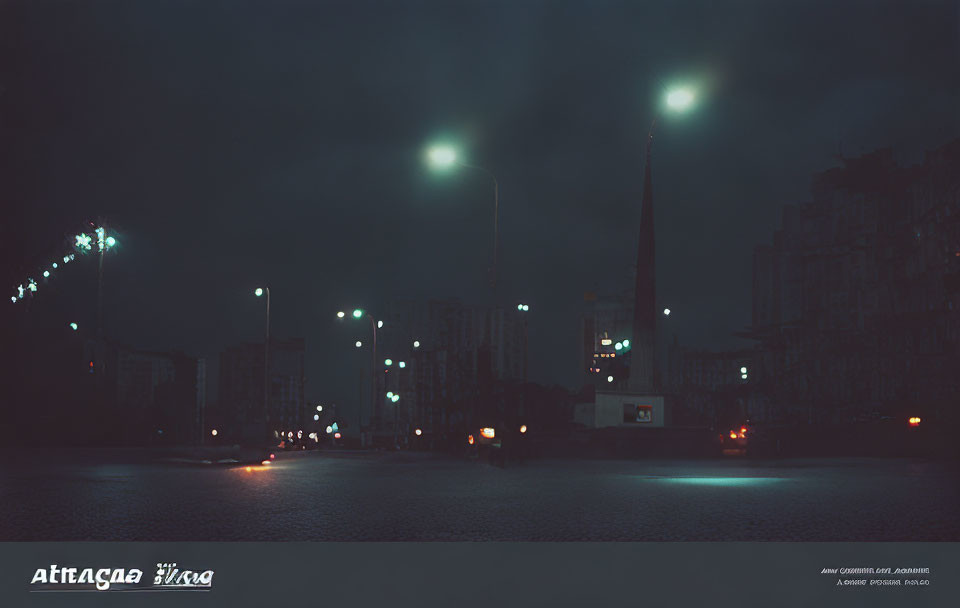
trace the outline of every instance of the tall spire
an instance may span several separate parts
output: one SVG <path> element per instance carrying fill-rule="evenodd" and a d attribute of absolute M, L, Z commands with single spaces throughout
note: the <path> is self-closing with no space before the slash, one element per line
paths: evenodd
<path fill-rule="evenodd" d="M 632 358 L 629 382 L 630 389 L 636 391 L 654 391 L 654 372 L 656 307 L 655 286 L 655 250 L 651 160 L 653 126 L 652 124 L 646 147 L 644 186 L 642 197 L 635 284 L 634 290 Z"/>

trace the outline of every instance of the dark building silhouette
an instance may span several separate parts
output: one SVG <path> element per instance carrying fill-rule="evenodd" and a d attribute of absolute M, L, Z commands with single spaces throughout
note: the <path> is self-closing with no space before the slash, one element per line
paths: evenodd
<path fill-rule="evenodd" d="M 139 444 L 194 444 L 199 442 L 201 434 L 200 417 L 205 404 L 205 361 L 178 352 L 164 352 L 141 350 L 125 346 L 108 347 L 110 366 L 116 371 L 108 377 L 112 386 L 111 400 L 115 405 L 117 414 L 123 421 L 124 443 Z"/>
<path fill-rule="evenodd" d="M 395 300 L 389 304 L 383 327 L 378 332 L 378 393 L 384 395 L 389 391 L 399 393 L 401 397 L 397 404 L 378 397 L 373 417 L 374 428 L 381 434 L 392 435 L 397 424 L 401 436 L 418 427 L 429 433 L 458 428 L 479 418 L 507 415 L 501 393 L 505 382 L 522 381 L 524 374 L 525 342 L 525 314 L 514 307 L 490 309 L 484 306 L 466 304 L 456 299 L 432 299 L 427 301 Z M 387 358 L 391 358 L 392 366 L 384 365 Z M 399 368 L 399 361 L 404 361 L 405 367 Z"/>
<path fill-rule="evenodd" d="M 958 390 L 958 308 L 960 304 L 960 139 L 927 153 L 922 165 L 899 167 L 890 148 L 855 158 L 842 158 L 842 165 L 814 177 L 811 202 L 784 207 L 782 227 L 774 235 L 772 245 L 757 246 L 754 253 L 753 316 L 749 334 L 759 345 L 755 385 L 776 415 L 784 421 L 839 422 L 880 415 L 957 416 L 953 402 Z"/>
<path fill-rule="evenodd" d="M 223 439 L 250 441 L 261 441 L 278 437 L 280 433 L 296 432 L 312 427 L 312 417 L 308 420 L 304 393 L 305 385 L 305 343 L 302 337 L 288 340 L 270 339 L 268 401 L 264 403 L 264 344 L 248 343 L 228 348 L 221 353 L 219 372 L 219 417 L 225 428 L 220 430 L 224 434 Z"/>

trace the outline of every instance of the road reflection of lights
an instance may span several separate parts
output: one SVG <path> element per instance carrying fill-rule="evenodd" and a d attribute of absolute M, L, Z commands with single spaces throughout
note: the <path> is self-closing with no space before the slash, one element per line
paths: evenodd
<path fill-rule="evenodd" d="M 660 476 L 642 476 L 641 479 L 676 485 L 696 485 L 703 486 L 736 487 L 765 485 L 785 481 L 787 479 L 776 477 L 682 477 Z"/>
<path fill-rule="evenodd" d="M 258 465 L 249 465 L 241 467 L 235 470 L 241 470 L 246 473 L 252 473 L 266 471 L 270 471 L 270 461 L 265 460 Z"/>

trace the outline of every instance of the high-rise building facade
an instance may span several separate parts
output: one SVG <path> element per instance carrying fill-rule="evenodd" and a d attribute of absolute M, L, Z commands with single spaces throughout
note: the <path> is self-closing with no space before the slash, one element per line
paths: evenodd
<path fill-rule="evenodd" d="M 186 444 L 199 442 L 201 430 L 198 423 L 198 408 L 205 393 L 205 377 L 202 373 L 203 361 L 178 352 L 161 352 L 141 350 L 116 345 L 113 350 L 116 358 L 115 371 L 115 400 L 118 414 L 125 420 L 124 440 L 128 443 L 163 443 Z"/>
<path fill-rule="evenodd" d="M 281 431 L 296 432 L 305 428 L 305 343 L 302 337 L 288 340 L 270 339 L 269 372 L 267 381 L 268 399 L 264 400 L 264 345 L 254 343 L 243 344 L 226 349 L 220 354 L 219 402 L 226 433 L 237 440 L 263 441 L 272 438 Z"/>
<path fill-rule="evenodd" d="M 843 161 L 843 166 L 820 173 L 813 182 L 811 203 L 785 206 L 782 227 L 774 234 L 773 243 L 755 248 L 752 334 L 759 346 L 756 382 L 773 406 L 789 419 L 808 422 L 852 420 L 870 414 L 902 415 L 906 411 L 941 416 L 951 413 L 950 398 L 957 393 L 958 343 L 958 311 L 960 300 L 960 146 L 960 139 L 928 153 L 922 165 L 899 167 L 890 148 Z"/>

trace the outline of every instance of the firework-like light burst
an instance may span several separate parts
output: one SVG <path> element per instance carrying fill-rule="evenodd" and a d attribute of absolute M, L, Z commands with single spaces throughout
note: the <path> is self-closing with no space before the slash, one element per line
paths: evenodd
<path fill-rule="evenodd" d="M 51 279 L 54 275 L 54 271 L 59 269 L 61 265 L 65 265 L 75 260 L 76 253 L 85 254 L 93 250 L 93 242 L 96 238 L 99 253 L 110 249 L 118 243 L 114 236 L 106 236 L 106 230 L 102 227 L 97 227 L 92 234 L 84 232 L 74 235 L 74 246 L 75 252 L 66 253 L 48 266 L 40 269 L 40 275 L 45 279 Z M 11 296 L 11 302 L 16 303 L 24 299 L 28 293 L 34 293 L 38 291 L 38 284 L 34 278 L 28 277 L 25 282 L 20 284 L 16 289 L 16 294 Z"/>

